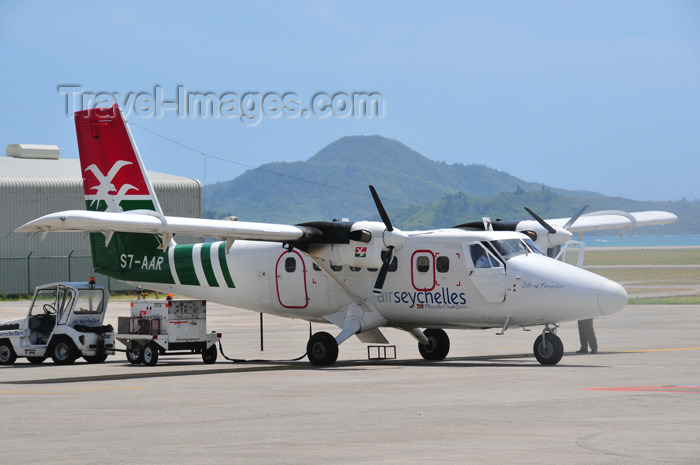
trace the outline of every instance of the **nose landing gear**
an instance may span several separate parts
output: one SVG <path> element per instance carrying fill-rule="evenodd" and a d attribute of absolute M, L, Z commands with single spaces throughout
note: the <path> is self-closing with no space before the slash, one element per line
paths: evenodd
<path fill-rule="evenodd" d="M 543 330 L 541 335 L 536 338 L 533 348 L 534 355 L 540 364 L 545 365 L 556 365 L 562 358 L 564 351 L 563 344 L 560 338 L 556 334 L 556 324 L 552 327 L 548 323 Z"/>

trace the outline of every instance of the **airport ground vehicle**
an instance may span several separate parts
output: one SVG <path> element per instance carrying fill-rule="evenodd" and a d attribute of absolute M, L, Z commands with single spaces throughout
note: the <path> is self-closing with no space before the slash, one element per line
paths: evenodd
<path fill-rule="evenodd" d="M 89 282 L 61 282 L 37 286 L 28 314 L 26 318 L 0 323 L 0 364 L 9 365 L 15 363 L 17 357 L 26 357 L 31 364 L 39 364 L 50 356 L 55 364 L 66 365 L 74 363 L 78 357 L 82 357 L 89 363 L 103 363 L 108 355 L 114 355 L 114 332 L 111 325 L 103 325 L 109 294 L 103 286 L 97 285 L 92 278 Z"/>
<path fill-rule="evenodd" d="M 217 360 L 217 349 L 216 344 L 221 338 L 221 333 L 206 332 L 206 300 L 153 300 L 134 300 L 131 304 L 131 317 L 118 317 L 118 333 L 115 338 L 125 345 L 127 360 L 133 364 L 156 365 L 160 355 L 177 351 L 189 351 L 186 353 L 201 353 L 204 363 L 211 364 Z"/>

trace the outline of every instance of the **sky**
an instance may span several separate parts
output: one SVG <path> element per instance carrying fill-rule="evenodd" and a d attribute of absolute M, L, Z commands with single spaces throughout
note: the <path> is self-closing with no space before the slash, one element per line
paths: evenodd
<path fill-rule="evenodd" d="M 72 113 L 92 105 L 120 102 L 147 169 L 196 178 L 206 184 L 233 179 L 248 169 L 268 162 L 305 160 L 342 136 L 376 134 L 398 140 L 432 160 L 465 164 L 478 163 L 554 187 L 587 190 L 639 200 L 700 200 L 700 1 L 371 2 L 300 1 L 296 2 L 128 2 L 27 2 L 0 0 L 0 144 L 55 144 L 65 158 L 78 158 Z M 196 102 L 209 101 L 208 114 Z"/>

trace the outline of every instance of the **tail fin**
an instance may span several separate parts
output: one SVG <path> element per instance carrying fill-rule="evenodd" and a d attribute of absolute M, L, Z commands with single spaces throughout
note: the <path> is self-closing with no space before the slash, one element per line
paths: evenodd
<path fill-rule="evenodd" d="M 74 114 L 87 210 L 118 212 L 141 210 L 153 212 L 157 216 L 164 215 L 125 120 L 117 104 L 109 108 L 98 108 L 81 111 Z M 153 234 L 115 232 L 106 238 L 100 233 L 90 233 L 94 271 L 117 279 L 135 282 L 174 283 L 170 269 L 168 255 L 163 244 L 163 238 Z"/>
<path fill-rule="evenodd" d="M 87 210 L 120 212 L 134 210 L 148 210 L 163 214 L 161 208 L 123 115 L 119 107 L 115 104 L 110 108 L 97 108 L 76 112 L 74 116 L 78 143 Z"/>

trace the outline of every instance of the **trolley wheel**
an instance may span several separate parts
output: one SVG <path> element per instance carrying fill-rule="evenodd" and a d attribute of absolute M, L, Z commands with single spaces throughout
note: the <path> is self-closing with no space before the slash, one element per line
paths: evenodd
<path fill-rule="evenodd" d="M 208 348 L 203 350 L 202 353 L 202 358 L 204 363 L 207 364 L 212 364 L 216 362 L 218 354 L 216 344 L 214 344 Z"/>
<path fill-rule="evenodd" d="M 143 346 L 140 344 L 135 342 L 131 342 L 129 347 L 126 351 L 126 357 L 130 364 L 139 364 L 143 363 Z"/>
<path fill-rule="evenodd" d="M 142 354 L 143 363 L 148 366 L 154 366 L 157 364 L 159 353 L 159 346 L 153 342 L 149 342 L 143 350 L 143 356 Z"/>

